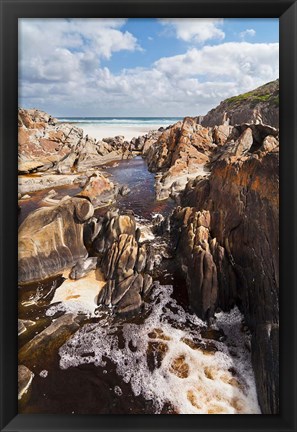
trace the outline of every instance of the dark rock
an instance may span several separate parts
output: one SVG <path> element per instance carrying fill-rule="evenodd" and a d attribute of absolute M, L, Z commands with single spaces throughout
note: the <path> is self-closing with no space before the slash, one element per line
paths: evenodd
<path fill-rule="evenodd" d="M 125 185 L 123 186 L 119 189 L 119 194 L 122 196 L 128 195 L 131 191 L 128 186 Z"/>
<path fill-rule="evenodd" d="M 119 215 L 118 212 L 108 212 L 102 224 L 102 227 L 98 236 L 94 242 L 94 249 L 102 258 L 101 267 L 107 282 L 105 286 L 99 294 L 98 299 L 98 304 L 102 304 L 113 308 L 118 314 L 131 315 L 135 314 L 142 306 L 143 302 L 143 297 L 148 291 L 152 284 L 152 277 L 144 273 L 146 265 L 146 244 L 139 244 L 139 232 L 137 233 L 135 220 L 133 215 Z"/>
<path fill-rule="evenodd" d="M 238 138 L 234 135 L 236 145 L 242 133 L 248 134 L 248 147 L 251 142 L 251 129 L 254 143 L 247 153 L 222 155 L 212 164 L 212 171 L 208 179 L 198 179 L 188 184 L 181 198 L 181 205 L 193 207 L 197 211 L 202 208 L 210 214 L 209 232 L 216 241 L 217 247 L 208 239 L 209 248 L 212 258 L 204 262 L 204 257 L 208 251 L 204 249 L 203 258 L 203 274 L 208 267 L 208 284 L 211 280 L 209 270 L 213 269 L 213 262 L 217 269 L 217 296 L 216 305 L 227 311 L 237 303 L 244 315 L 252 334 L 252 357 L 260 406 L 264 414 L 279 413 L 278 368 L 279 276 L 279 149 L 277 141 L 277 130 L 265 125 L 245 125 L 233 129 L 234 134 L 238 131 Z M 191 227 L 182 227 L 177 243 L 178 250 L 182 248 L 188 269 L 189 284 L 193 286 L 198 279 L 197 270 L 201 266 L 202 256 L 197 263 L 197 254 L 194 246 L 200 236 L 197 223 L 196 229 Z M 263 151 L 261 140 L 265 140 L 266 136 L 274 137 L 271 151 Z M 198 301 L 203 304 L 203 295 Z M 191 231 L 190 237 L 184 235 Z M 193 259 L 189 254 L 192 249 Z M 188 241 L 183 243 L 184 236 Z M 193 274 L 190 269 L 195 269 Z M 272 366 L 272 360 L 276 366 Z"/>
<path fill-rule="evenodd" d="M 90 250 L 94 241 L 99 235 L 100 231 L 102 227 L 102 223 L 103 219 L 98 219 L 94 217 L 92 217 L 85 223 L 84 228 L 83 239 L 84 237 L 84 243 L 87 249 Z"/>
<path fill-rule="evenodd" d="M 51 361 L 51 358 L 59 347 L 63 345 L 68 338 L 76 331 L 78 330 L 81 319 L 80 317 L 76 317 L 72 314 L 66 314 L 53 321 L 47 328 L 42 331 L 20 349 L 18 356 L 20 362 L 32 369 L 37 366 L 43 368 L 47 367 L 47 363 Z M 42 364 L 38 364 L 41 360 Z"/>
<path fill-rule="evenodd" d="M 195 209 L 187 207 L 182 209 L 179 206 L 172 215 L 172 234 L 178 238 L 176 253 L 181 266 L 186 275 L 188 288 L 189 300 L 192 308 L 202 319 L 207 319 L 213 315 L 217 305 L 219 288 L 216 260 L 219 266 L 225 258 L 224 251 L 221 247 L 221 256 L 216 252 L 219 247 L 215 239 L 211 238 L 209 230 L 210 224 L 210 215 L 208 211 L 197 212 Z"/>
<path fill-rule="evenodd" d="M 80 259 L 76 264 L 71 270 L 69 277 L 76 280 L 82 278 L 88 274 L 91 270 L 95 270 L 97 266 L 98 257 L 90 257 L 86 259 Z"/>
<path fill-rule="evenodd" d="M 22 397 L 28 390 L 34 376 L 34 373 L 30 371 L 27 367 L 23 365 L 19 365 L 18 368 L 18 399 L 20 400 Z"/>

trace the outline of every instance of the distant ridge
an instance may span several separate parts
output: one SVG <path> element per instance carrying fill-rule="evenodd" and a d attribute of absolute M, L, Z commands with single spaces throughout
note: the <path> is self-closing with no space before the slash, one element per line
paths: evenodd
<path fill-rule="evenodd" d="M 265 84 L 252 91 L 246 93 L 231 97 L 223 101 L 215 108 L 211 110 L 205 115 L 201 121 L 201 124 L 206 127 L 212 127 L 216 125 L 226 124 L 233 125 L 244 123 L 259 123 L 266 124 L 278 128 L 279 126 L 279 79 Z"/>

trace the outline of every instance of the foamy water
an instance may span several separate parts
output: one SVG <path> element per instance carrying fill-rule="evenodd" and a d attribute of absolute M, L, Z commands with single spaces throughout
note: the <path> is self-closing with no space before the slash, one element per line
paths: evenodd
<path fill-rule="evenodd" d="M 142 324 L 118 322 L 111 317 L 106 316 L 99 323 L 86 325 L 80 330 L 60 348 L 60 367 L 63 369 L 88 363 L 104 368 L 108 359 L 115 363 L 119 381 L 114 391 L 117 395 L 122 395 L 121 380 L 130 384 L 135 396 L 140 395 L 153 402 L 155 413 L 160 413 L 164 404 L 170 403 L 176 412 L 183 414 L 260 414 L 254 379 L 251 363 L 250 354 L 246 347 L 249 337 L 240 330 L 242 316 L 236 307 L 229 314 L 223 313 L 217 314 L 216 325 L 225 332 L 226 342 L 202 339 L 201 332 L 207 325 L 196 316 L 186 312 L 172 297 L 173 287 L 157 285 L 154 290 Z"/>

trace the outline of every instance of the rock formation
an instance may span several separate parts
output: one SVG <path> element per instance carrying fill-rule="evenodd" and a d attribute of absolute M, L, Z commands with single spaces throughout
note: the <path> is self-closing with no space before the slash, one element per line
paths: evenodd
<path fill-rule="evenodd" d="M 212 131 L 203 127 L 197 123 L 197 119 L 186 117 L 183 122 L 179 122 L 164 131 L 159 137 L 149 148 L 146 155 L 149 169 L 153 172 L 158 172 L 159 174 L 156 178 L 156 195 L 158 199 L 163 199 L 176 192 L 182 190 L 189 179 L 197 176 L 199 172 L 204 173 L 204 166 L 209 160 L 211 153 L 216 146 L 213 142 L 212 135 Z"/>
<path fill-rule="evenodd" d="M 206 127 L 211 127 L 219 125 L 234 125 L 244 123 L 267 124 L 277 128 L 279 127 L 279 80 L 277 80 L 266 84 L 250 92 L 229 98 L 220 103 L 220 105 L 208 112 L 201 121 L 201 124 Z"/>
<path fill-rule="evenodd" d="M 53 119 L 50 115 L 38 110 L 29 110 L 19 109 L 18 120 L 19 173 L 26 173 L 40 171 L 45 171 L 50 169 L 60 174 L 69 174 L 74 172 L 72 171 L 83 172 L 89 168 L 102 165 L 110 161 L 130 157 L 130 150 L 129 143 L 125 142 L 123 137 L 107 138 L 101 141 L 97 141 L 87 135 L 83 136 L 83 130 L 69 123 L 59 123 L 57 119 Z"/>
<path fill-rule="evenodd" d="M 19 270 L 19 283 L 22 284 L 43 279 L 57 274 L 65 269 L 74 265 L 80 258 L 86 258 L 88 254 L 83 242 L 83 234 L 84 222 L 93 216 L 94 209 L 92 205 L 88 200 L 81 198 L 73 198 L 62 200 L 60 204 L 54 207 L 43 207 L 31 213 L 20 226 L 18 238 Z"/>
<path fill-rule="evenodd" d="M 118 188 L 101 173 L 99 171 L 95 171 L 89 178 L 86 184 L 81 192 L 77 196 L 89 199 L 95 208 L 105 206 L 113 202 L 118 193 Z"/>
<path fill-rule="evenodd" d="M 137 312 L 141 307 L 143 303 L 143 298 L 152 286 L 152 278 L 147 272 L 148 258 L 145 244 L 139 244 L 139 234 L 136 229 L 136 225 L 134 217 L 129 215 L 118 215 L 118 213 L 108 212 L 102 222 L 101 229 L 93 244 L 94 252 L 98 254 L 101 258 L 101 267 L 105 277 L 108 282 L 105 287 L 100 293 L 98 299 L 98 304 L 103 304 L 107 306 L 112 306 L 117 313 L 126 314 L 131 314 Z"/>
<path fill-rule="evenodd" d="M 182 265 L 187 266 L 189 283 L 189 291 L 192 307 L 203 316 L 217 306 L 227 310 L 235 304 L 239 305 L 252 332 L 252 355 L 258 390 L 259 400 L 263 413 L 278 413 L 278 334 L 279 306 L 278 302 L 279 284 L 279 174 L 279 151 L 277 130 L 259 125 L 243 125 L 235 128 L 233 136 L 224 144 L 225 152 L 219 147 L 209 178 L 198 178 L 189 182 L 181 198 L 181 205 L 191 208 L 176 211 L 172 221 L 180 229 L 177 249 Z"/>
<path fill-rule="evenodd" d="M 233 270 L 225 250 L 210 234 L 210 224 L 211 220 L 209 211 L 197 211 L 191 207 L 177 207 L 172 215 L 171 234 L 177 240 L 176 247 L 176 255 L 182 269 L 185 274 L 187 282 L 189 298 L 189 303 L 198 316 L 205 320 L 213 317 L 215 310 L 218 305 L 222 307 L 227 305 L 224 301 L 225 297 L 228 299 L 228 308 L 234 305 L 235 277 Z M 221 302 L 220 296 L 223 297 Z"/>

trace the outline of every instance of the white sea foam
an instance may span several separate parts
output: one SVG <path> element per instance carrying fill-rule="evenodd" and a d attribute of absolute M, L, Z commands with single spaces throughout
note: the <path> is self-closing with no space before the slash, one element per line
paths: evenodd
<path fill-rule="evenodd" d="M 58 312 L 67 312 L 75 314 L 83 314 L 91 316 L 96 316 L 97 298 L 100 291 L 105 283 L 102 275 L 97 268 L 97 271 L 93 270 L 85 277 L 78 280 L 65 279 L 61 286 L 57 288 L 51 302 L 51 306 L 47 309 L 46 314 L 48 316 L 53 316 Z"/>
<path fill-rule="evenodd" d="M 245 347 L 245 335 L 240 332 L 241 313 L 235 308 L 230 314 L 222 313 L 217 315 L 217 326 L 223 329 L 227 337 L 226 342 L 211 341 L 212 349 L 206 346 L 208 341 L 201 339 L 201 331 L 207 325 L 196 316 L 188 313 L 171 297 L 172 287 L 159 285 L 154 290 L 143 324 L 125 323 L 118 324 L 111 320 L 108 325 L 100 323 L 86 325 L 60 348 L 60 367 L 64 369 L 86 363 L 93 363 L 99 367 L 106 367 L 106 357 L 116 365 L 116 371 L 119 376 L 119 388 L 122 379 L 125 383 L 130 383 L 133 393 L 153 402 L 156 413 L 160 413 L 164 404 L 169 402 L 177 412 L 193 414 L 206 413 L 260 413 L 256 393 L 254 380 L 249 353 Z M 233 350 L 233 355 L 229 354 L 229 349 Z M 121 393 L 115 388 L 116 394 Z"/>

